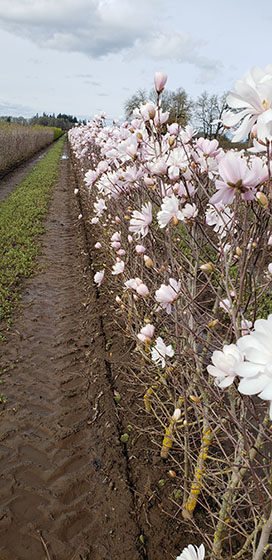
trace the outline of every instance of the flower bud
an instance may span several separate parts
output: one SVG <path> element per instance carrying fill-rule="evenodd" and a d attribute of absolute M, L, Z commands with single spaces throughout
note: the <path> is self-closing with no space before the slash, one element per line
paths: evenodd
<path fill-rule="evenodd" d="M 144 182 L 146 186 L 150 187 L 154 186 L 154 180 L 152 178 L 148 177 L 144 177 Z"/>
<path fill-rule="evenodd" d="M 143 297 L 147 297 L 149 295 L 149 291 L 146 285 L 142 283 L 136 288 L 137 293 Z"/>
<path fill-rule="evenodd" d="M 163 72 L 155 72 L 154 77 L 154 82 L 157 93 L 161 93 L 162 92 L 167 81 L 167 75 Z"/>
<path fill-rule="evenodd" d="M 172 221 L 173 226 L 177 226 L 179 222 L 179 221 L 176 216 L 173 216 L 171 221 Z"/>
<path fill-rule="evenodd" d="M 201 402 L 199 398 L 198 397 L 194 395 L 190 395 L 189 397 L 191 401 L 195 403 L 199 403 Z"/>
<path fill-rule="evenodd" d="M 174 478 L 176 477 L 176 472 L 172 470 L 169 470 L 168 472 L 171 477 Z"/>
<path fill-rule="evenodd" d="M 171 135 L 168 140 L 168 143 L 170 147 L 173 146 L 176 140 L 176 137 L 173 135 Z"/>
<path fill-rule="evenodd" d="M 153 268 L 154 266 L 152 259 L 146 255 L 144 255 L 144 259 L 146 267 L 149 268 Z"/>
<path fill-rule="evenodd" d="M 268 206 L 268 200 L 266 196 L 263 192 L 259 191 L 256 195 L 256 198 L 258 202 L 262 207 L 267 208 Z"/>
<path fill-rule="evenodd" d="M 182 409 L 179 408 L 175 409 L 175 410 L 172 417 L 173 422 L 176 422 L 180 419 L 181 415 L 181 410 Z"/>
<path fill-rule="evenodd" d="M 240 258 L 242 254 L 242 251 L 240 247 L 238 246 L 236 249 L 236 254 L 238 258 Z"/>
<path fill-rule="evenodd" d="M 208 327 L 210 328 L 214 328 L 219 322 L 219 320 L 217 319 L 214 320 L 208 323 Z"/>
<path fill-rule="evenodd" d="M 213 263 L 211 262 L 207 262 L 209 263 L 204 263 L 204 264 L 200 266 L 200 269 L 204 272 L 208 273 L 213 272 L 214 268 Z"/>

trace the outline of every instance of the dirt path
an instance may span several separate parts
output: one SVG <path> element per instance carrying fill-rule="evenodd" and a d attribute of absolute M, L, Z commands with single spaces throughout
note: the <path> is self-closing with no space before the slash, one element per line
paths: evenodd
<path fill-rule="evenodd" d="M 52 146 L 51 144 L 40 151 L 25 162 L 24 162 L 19 165 L 13 170 L 9 172 L 2 177 L 0 176 L 0 202 L 4 200 L 20 182 L 22 182 L 25 177 L 31 170 L 37 162 L 45 156 Z"/>
<path fill-rule="evenodd" d="M 1 471 L 0 486 L 0 559 L 5 560 L 137 560 L 148 558 L 139 541 L 141 530 L 134 515 L 133 496 L 128 482 L 126 460 L 120 438 L 105 357 L 105 339 L 95 305 L 96 296 L 91 279 L 85 247 L 79 232 L 78 211 L 72 192 L 74 186 L 69 183 L 69 159 L 61 162 L 60 180 L 55 190 L 47 223 L 48 231 L 43 240 L 42 272 L 26 282 L 21 312 L 14 322 L 6 342 L 0 345 L 2 368 L 6 368 L 4 392 L 8 400 L 1 417 L 0 466 Z"/>

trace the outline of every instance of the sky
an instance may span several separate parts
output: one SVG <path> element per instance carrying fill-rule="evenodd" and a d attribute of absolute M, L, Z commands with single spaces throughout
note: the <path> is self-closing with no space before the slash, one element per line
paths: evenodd
<path fill-rule="evenodd" d="M 263 0 L 259 4 L 254 0 L 52 0 L 0 0 L 0 64 L 1 70 L 0 115 L 6 115 L 30 117 L 37 113 L 66 113 L 89 119 L 100 111 L 105 111 L 109 119 L 123 119 L 125 101 L 139 89 L 151 90 L 155 71 L 165 72 L 168 76 L 167 88 L 173 91 L 182 86 L 193 100 L 205 90 L 211 94 L 221 94 L 232 89 L 236 80 L 241 78 L 253 65 L 263 67 L 272 62 L 272 0 Z"/>

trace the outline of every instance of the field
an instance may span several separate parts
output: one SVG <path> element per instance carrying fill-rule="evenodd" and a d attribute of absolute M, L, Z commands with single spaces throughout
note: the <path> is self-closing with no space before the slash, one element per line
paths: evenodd
<path fill-rule="evenodd" d="M 28 159 L 32 155 L 51 143 L 61 135 L 62 131 L 59 129 L 51 127 L 33 126 L 25 126 L 12 123 L 0 122 L 0 177 L 8 171 L 23 161 Z"/>
<path fill-rule="evenodd" d="M 102 116 L 69 132 L 67 144 L 61 139 L 0 208 L 3 227 L 2 274 L 2 450 L 3 454 L 1 554 L 4 560 L 38 558 L 65 560 L 124 558 L 151 560 L 202 560 L 204 555 L 212 560 L 269 560 L 271 552 L 272 513 L 271 508 L 271 363 L 272 310 L 271 301 L 271 142 L 264 137 L 254 141 L 259 151 L 222 150 L 217 140 L 197 137 L 191 127 L 167 126 L 167 115 L 160 110 L 160 96 L 167 77 L 160 73 L 154 76 L 158 103 L 143 104 L 132 122 L 105 126 Z M 198 547 L 181 554 L 188 545 Z"/>

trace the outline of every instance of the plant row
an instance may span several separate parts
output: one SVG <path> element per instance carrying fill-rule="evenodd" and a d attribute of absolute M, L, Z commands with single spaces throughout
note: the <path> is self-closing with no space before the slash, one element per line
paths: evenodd
<path fill-rule="evenodd" d="M 17 124 L 0 122 L 0 173 L 4 173 L 21 162 L 27 159 L 44 147 L 48 145 L 63 134 L 63 130 L 52 127 L 45 127 L 36 125 L 32 126 L 24 126 Z"/>
<path fill-rule="evenodd" d="M 132 349 L 129 383 L 141 394 L 142 410 L 149 417 L 150 441 L 160 449 L 161 460 L 175 465 L 173 476 L 176 480 L 176 515 L 182 515 L 185 523 L 205 545 L 207 556 L 213 559 L 262 559 L 269 548 L 272 529 L 272 465 L 271 461 L 272 379 L 271 251 L 272 241 L 271 215 L 272 101 L 272 66 L 265 69 L 255 68 L 236 84 L 236 91 L 227 97 L 228 109 L 223 113 L 222 123 L 229 128 L 235 126 L 235 141 L 251 134 L 252 146 L 246 151 L 224 151 L 215 140 L 199 138 L 191 127 L 182 128 L 176 123 L 167 126 L 168 113 L 162 111 L 160 100 L 167 78 L 163 73 L 155 73 L 156 102 L 146 102 L 134 111 L 133 119 L 120 125 L 104 126 L 104 114 L 98 115 L 90 122 L 69 132 L 71 147 L 82 171 L 81 193 L 76 189 L 76 197 L 84 192 L 84 212 L 96 238 L 94 266 L 98 267 L 94 279 L 100 290 L 106 291 L 114 304 L 114 321 L 123 330 Z M 203 559 L 205 549 L 189 547 L 179 559 Z M 206 522 L 197 523 L 199 511 Z"/>

